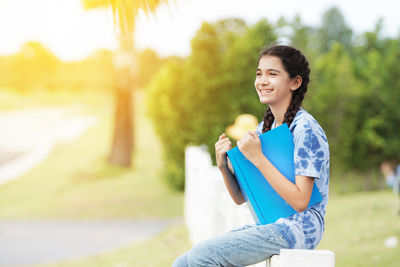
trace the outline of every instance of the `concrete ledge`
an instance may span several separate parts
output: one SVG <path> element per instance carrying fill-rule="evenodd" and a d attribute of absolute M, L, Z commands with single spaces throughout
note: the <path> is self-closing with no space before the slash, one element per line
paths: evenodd
<path fill-rule="evenodd" d="M 267 260 L 267 267 L 294 267 L 292 266 L 301 267 L 335 267 L 335 255 L 332 251 L 326 250 L 313 250 L 291 249 L 280 249 L 280 255 L 275 255 Z"/>

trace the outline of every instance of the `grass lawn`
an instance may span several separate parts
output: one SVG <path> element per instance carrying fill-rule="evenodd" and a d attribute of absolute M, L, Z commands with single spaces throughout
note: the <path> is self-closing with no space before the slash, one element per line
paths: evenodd
<path fill-rule="evenodd" d="M 328 203 L 326 219 L 326 229 L 325 236 L 317 249 L 328 249 L 336 252 L 336 266 L 347 266 L 351 267 L 362 266 L 381 266 L 390 267 L 400 266 L 400 245 L 394 248 L 386 248 L 384 245 L 384 240 L 390 236 L 396 236 L 400 241 L 400 217 L 397 212 L 399 207 L 399 200 L 390 190 L 385 191 L 369 192 L 362 192 L 336 196 L 333 194 Z"/>

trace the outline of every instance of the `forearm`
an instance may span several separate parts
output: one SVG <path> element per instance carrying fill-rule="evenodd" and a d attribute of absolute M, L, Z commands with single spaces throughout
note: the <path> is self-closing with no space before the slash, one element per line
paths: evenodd
<path fill-rule="evenodd" d="M 235 176 L 230 172 L 227 165 L 224 165 L 220 167 L 219 168 L 221 172 L 227 189 L 235 203 L 239 205 L 245 202 L 245 200 L 237 181 Z"/>
<path fill-rule="evenodd" d="M 293 183 L 289 180 L 277 169 L 272 164 L 263 154 L 253 163 L 260 171 L 277 193 L 293 208 L 297 211 L 300 212 L 306 209 L 308 205 L 310 198 L 310 192 L 303 192 L 297 184 Z"/>

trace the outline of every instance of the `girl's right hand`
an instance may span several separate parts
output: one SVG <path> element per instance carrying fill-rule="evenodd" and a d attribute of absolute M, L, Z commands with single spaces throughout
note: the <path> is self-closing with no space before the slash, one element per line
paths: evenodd
<path fill-rule="evenodd" d="M 215 144 L 216 159 L 217 165 L 219 168 L 228 166 L 227 165 L 227 163 L 226 152 L 231 149 L 232 144 L 228 137 L 227 139 L 225 132 L 219 138 L 219 139 Z"/>

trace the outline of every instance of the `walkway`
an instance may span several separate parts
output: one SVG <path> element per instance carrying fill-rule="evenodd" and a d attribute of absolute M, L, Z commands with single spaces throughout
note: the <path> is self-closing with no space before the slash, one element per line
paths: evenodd
<path fill-rule="evenodd" d="M 1 232 L 0 239 L 0 266 L 27 266 L 36 264 L 63 261 L 84 257 L 114 249 L 147 239 L 157 234 L 169 226 L 176 223 L 181 222 L 181 219 L 162 219 L 158 220 L 120 221 L 90 221 L 84 222 L 62 221 L 23 221 L 1 220 L 0 225 Z"/>

